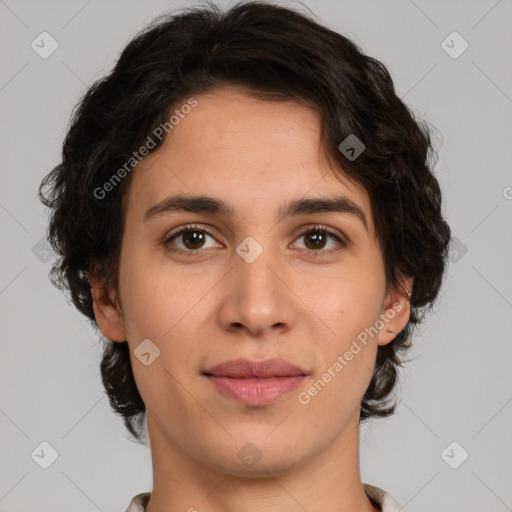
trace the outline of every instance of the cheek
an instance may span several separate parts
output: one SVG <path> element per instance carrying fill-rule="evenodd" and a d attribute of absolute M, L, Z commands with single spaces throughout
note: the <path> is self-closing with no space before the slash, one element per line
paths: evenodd
<path fill-rule="evenodd" d="M 349 275 L 345 275 L 326 281 L 320 292 L 316 294 L 316 304 L 320 305 L 327 321 L 337 337 L 344 340 L 357 334 L 374 323 L 378 319 L 384 293 L 384 284 L 379 277 L 369 276 L 369 272 L 353 273 Z M 306 296 L 311 296 L 310 290 Z"/>
<path fill-rule="evenodd" d="M 383 284 L 378 281 L 354 279 L 352 282 L 345 278 L 323 289 L 324 296 L 328 299 L 323 299 L 324 309 L 318 316 L 330 327 L 329 335 L 318 341 L 323 348 L 321 373 L 325 376 L 326 381 L 332 382 L 329 386 L 334 394 L 348 396 L 362 397 L 370 381 L 375 363 L 377 349 L 375 324 L 379 317 L 383 290 Z M 332 399 L 337 400 L 333 394 Z"/>
<path fill-rule="evenodd" d="M 169 269 L 164 266 L 155 264 L 154 257 L 141 250 L 137 251 L 135 245 L 127 242 L 123 249 L 121 261 L 119 286 L 122 300 L 125 326 L 129 333 L 138 337 L 157 339 L 172 327 L 174 318 L 178 315 L 182 302 L 180 298 L 186 293 L 184 284 L 180 281 L 179 276 L 169 275 Z"/>
<path fill-rule="evenodd" d="M 340 406 L 344 410 L 353 410 L 357 408 L 371 380 L 376 360 L 377 348 L 375 337 L 377 333 L 372 327 L 378 317 L 378 301 L 369 303 L 365 296 L 354 295 L 348 300 L 342 299 L 340 306 L 333 309 L 330 321 L 336 334 L 330 337 L 319 344 L 323 348 L 322 363 L 319 368 L 313 384 L 321 393 L 323 398 L 317 401 L 322 401 L 327 408 Z"/>

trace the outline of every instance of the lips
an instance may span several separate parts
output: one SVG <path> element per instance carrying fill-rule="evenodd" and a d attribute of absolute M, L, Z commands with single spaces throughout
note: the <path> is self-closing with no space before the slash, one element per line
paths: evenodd
<path fill-rule="evenodd" d="M 261 361 L 253 361 L 245 359 L 237 359 L 221 363 L 203 372 L 206 376 L 224 377 L 240 379 L 284 377 L 294 377 L 307 375 L 306 371 L 280 358 L 273 358 Z"/>
<path fill-rule="evenodd" d="M 289 394 L 303 383 L 307 376 L 284 377 L 254 378 L 237 378 L 227 377 L 207 376 L 207 378 L 220 393 L 226 397 L 244 405 L 261 407 L 275 403 Z"/>
<path fill-rule="evenodd" d="M 252 361 L 245 359 L 238 359 L 224 362 L 205 371 L 203 373 L 211 383 L 222 395 L 239 403 L 249 406 L 256 406 L 260 407 L 272 404 L 289 394 L 307 379 L 308 373 L 304 370 L 282 359 L 274 358 L 261 361 Z"/>

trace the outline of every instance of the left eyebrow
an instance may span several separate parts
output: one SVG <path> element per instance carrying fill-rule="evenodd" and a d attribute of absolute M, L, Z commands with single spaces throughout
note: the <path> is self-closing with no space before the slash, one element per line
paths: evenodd
<path fill-rule="evenodd" d="M 361 207 L 348 198 L 343 196 L 310 198 L 295 200 L 280 208 L 278 214 L 278 222 L 288 217 L 304 214 L 329 213 L 341 213 L 353 215 L 360 220 L 368 233 L 368 221 Z M 235 212 L 232 206 L 217 198 L 209 196 L 189 196 L 180 194 L 168 197 L 151 207 L 145 213 L 142 220 L 146 221 L 166 213 L 183 211 L 197 213 L 207 213 L 222 216 L 233 217 Z"/>

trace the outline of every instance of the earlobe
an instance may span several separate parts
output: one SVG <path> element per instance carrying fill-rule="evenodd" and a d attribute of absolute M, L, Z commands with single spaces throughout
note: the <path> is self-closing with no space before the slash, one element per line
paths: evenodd
<path fill-rule="evenodd" d="M 407 278 L 402 281 L 403 286 L 407 292 L 406 297 L 398 290 L 392 291 L 388 296 L 381 314 L 381 321 L 384 325 L 380 330 L 377 338 L 379 346 L 386 345 L 395 339 L 398 334 L 402 331 L 409 321 L 411 308 L 410 300 L 414 278 Z"/>
<path fill-rule="evenodd" d="M 126 334 L 121 313 L 115 301 L 116 297 L 114 290 L 105 290 L 103 283 L 96 279 L 88 278 L 91 285 L 91 293 L 93 301 L 93 308 L 97 324 L 100 330 L 105 337 L 113 341 L 123 342 L 127 340 Z"/>

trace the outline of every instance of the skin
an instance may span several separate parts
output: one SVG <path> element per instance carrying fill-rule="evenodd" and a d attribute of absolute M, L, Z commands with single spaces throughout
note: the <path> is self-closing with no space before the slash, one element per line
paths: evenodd
<path fill-rule="evenodd" d="M 154 478 L 152 495 L 146 511 L 255 512 L 378 511 L 363 490 L 359 465 L 359 418 L 361 401 L 371 379 L 378 347 L 389 343 L 406 324 L 410 315 L 409 300 L 393 290 L 387 293 L 382 255 L 375 236 L 370 203 L 366 189 L 337 175 L 320 148 L 320 116 L 314 109 L 292 102 L 255 100 L 236 87 L 221 87 L 196 97 L 199 104 L 170 131 L 160 149 L 144 158 L 136 168 L 125 199 L 126 214 L 122 245 L 118 294 L 91 280 L 95 314 L 101 332 L 112 341 L 128 341 L 135 379 L 146 408 Z M 297 389 L 269 406 L 248 407 L 220 394 L 200 372 L 216 364 L 239 357 L 257 359 L 279 356 L 310 372 L 305 382 Z M 369 222 L 368 232 L 357 217 L 344 213 L 314 213 L 276 221 L 279 206 L 295 199 L 333 195 L 345 195 L 362 208 Z M 176 193 L 212 195 L 230 204 L 237 214 L 232 218 L 203 213 L 173 212 L 143 221 L 146 209 Z M 401 308 L 343 369 L 307 404 L 299 403 L 297 394 L 311 387 L 364 330 L 392 309 L 393 303 Z M 186 233 L 175 237 L 173 247 L 182 253 L 171 253 L 162 241 L 172 231 L 193 222 L 210 231 L 201 244 L 192 245 Z M 330 236 L 316 250 L 304 230 L 321 223 L 350 242 L 345 248 Z M 264 250 L 250 265 L 236 253 L 237 246 L 250 235 Z M 147 367 L 133 353 L 143 339 L 151 339 L 161 354 Z M 251 467 L 242 464 L 237 454 L 248 442 L 256 446 L 261 458 Z M 189 256 L 195 250 L 205 250 L 202 256 Z M 327 256 L 315 258 L 314 250 Z M 413 281 L 403 280 L 409 290 Z"/>

